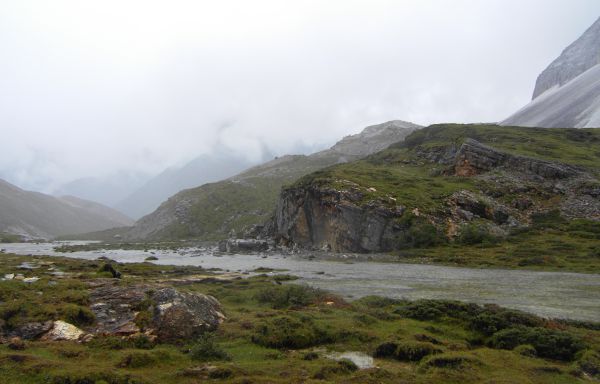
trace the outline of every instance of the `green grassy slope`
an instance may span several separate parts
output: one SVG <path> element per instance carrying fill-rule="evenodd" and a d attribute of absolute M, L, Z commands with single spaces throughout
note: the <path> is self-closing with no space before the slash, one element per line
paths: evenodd
<path fill-rule="evenodd" d="M 520 198 L 530 198 L 542 215 L 532 217 L 529 228 L 514 229 L 506 238 L 495 238 L 484 233 L 478 233 L 478 224 L 482 229 L 486 223 L 475 220 L 468 229 L 473 233 L 447 241 L 442 233 L 434 234 L 431 242 L 397 251 L 400 260 L 439 263 L 455 265 L 517 267 L 600 272 L 600 223 L 583 218 L 575 221 L 564 220 L 555 210 L 563 197 L 560 193 L 550 194 L 535 188 L 525 192 L 484 177 L 460 177 L 448 172 L 449 166 L 430 161 L 421 154 L 425 152 L 441 153 L 448 148 L 458 148 L 466 138 L 471 138 L 504 152 L 583 167 L 591 175 L 600 176 L 600 129 L 545 129 L 514 127 L 502 127 L 494 125 L 465 125 L 447 124 L 431 126 L 412 133 L 404 141 L 367 158 L 350 163 L 333 166 L 306 176 L 289 188 L 301 188 L 312 186 L 339 190 L 358 189 L 364 194 L 359 206 L 374 203 L 393 206 L 399 204 L 405 207 L 407 213 L 398 221 L 409 220 L 414 209 L 433 219 L 447 217 L 447 198 L 457 191 L 466 190 L 490 196 L 502 204 L 510 205 Z M 590 182 L 600 188 L 600 181 Z"/>

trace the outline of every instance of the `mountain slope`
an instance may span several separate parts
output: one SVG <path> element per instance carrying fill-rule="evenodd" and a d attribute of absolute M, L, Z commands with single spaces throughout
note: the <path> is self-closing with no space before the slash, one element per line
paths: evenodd
<path fill-rule="evenodd" d="M 536 127 L 558 128 L 562 127 L 575 128 L 587 128 L 600 127 L 600 65 L 596 65 L 561 87 L 550 89 L 510 117 L 501 123 L 505 125 L 516 125 Z"/>
<path fill-rule="evenodd" d="M 359 134 L 346 137 L 331 148 L 309 156 L 299 155 L 284 156 L 252 168 L 226 180 L 183 191 L 168 199 L 155 212 L 140 219 L 136 224 L 124 237 L 131 239 L 162 239 L 185 238 L 219 239 L 227 236 L 233 230 L 239 232 L 246 230 L 267 220 L 271 214 L 282 186 L 292 182 L 306 174 L 331 165 L 354 160 L 378 151 L 400 140 L 420 126 L 414 124 L 400 121 L 393 121 L 369 127 Z"/>
<path fill-rule="evenodd" d="M 583 35 L 565 49 L 558 58 L 553 61 L 538 77 L 536 83 L 532 99 L 539 97 L 545 92 L 553 88 L 562 86 L 594 66 L 600 63 L 600 17 L 592 26 L 585 31 Z"/>
<path fill-rule="evenodd" d="M 35 192 L 25 191 L 0 179 L 0 232 L 22 235 L 27 238 L 50 238 L 61 235 L 82 233 L 101 230 L 119 226 L 125 226 L 133 224 L 132 220 L 112 209 L 99 204 L 72 197 L 59 198 Z"/>
<path fill-rule="evenodd" d="M 563 51 L 561 55 L 556 59 L 538 76 L 533 95 L 533 99 L 530 103 L 502 122 L 501 125 L 512 125 L 549 128 L 553 127 L 576 128 L 596 127 L 600 126 L 600 19 L 598 19 L 583 35 Z"/>
<path fill-rule="evenodd" d="M 271 232 L 282 244 L 344 252 L 365 252 L 410 251 L 410 256 L 462 260 L 470 256 L 488 264 L 509 265 L 532 263 L 574 263 L 565 256 L 578 256 L 579 270 L 600 253 L 600 129 L 577 130 L 510 127 L 491 125 L 436 125 L 416 131 L 397 145 L 361 160 L 331 167 L 308 175 L 282 190 Z"/>
<path fill-rule="evenodd" d="M 170 168 L 148 181 L 135 191 L 115 205 L 117 209 L 136 219 L 152 212 L 166 199 L 181 190 L 194 187 L 205 183 L 217 181 L 231 176 L 247 168 L 252 165 L 247 159 L 226 153 L 200 156 L 180 168 Z"/>

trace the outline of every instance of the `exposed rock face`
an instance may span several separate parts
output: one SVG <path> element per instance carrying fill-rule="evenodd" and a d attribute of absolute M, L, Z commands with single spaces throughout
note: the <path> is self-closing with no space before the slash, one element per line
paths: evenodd
<path fill-rule="evenodd" d="M 146 334 L 155 336 L 162 341 L 178 341 L 193 338 L 204 332 L 215 330 L 225 317 L 221 312 L 220 304 L 214 297 L 201 294 L 182 293 L 172 288 L 164 288 L 156 290 L 156 287 L 141 285 L 134 286 L 106 285 L 95 288 L 90 296 L 93 302 L 91 308 L 96 317 L 96 324 L 89 330 L 95 334 L 105 334 L 125 336 L 137 334 L 142 331 L 136 323 L 136 317 L 140 311 L 146 310 L 150 312 L 152 316 L 151 323 L 147 325 Z"/>
<path fill-rule="evenodd" d="M 538 77 L 533 94 L 533 101 L 505 120 L 500 124 L 507 125 L 539 127 L 588 128 L 600 127 L 600 19 L 598 19 L 583 35 L 563 51 L 561 55 L 550 64 Z"/>
<path fill-rule="evenodd" d="M 19 337 L 25 340 L 31 340 L 36 339 L 53 328 L 53 321 L 47 321 L 45 322 L 39 322 L 27 323 L 19 327 L 12 332 L 13 336 Z"/>
<path fill-rule="evenodd" d="M 200 294 L 182 293 L 172 288 L 164 288 L 151 295 L 152 299 L 155 303 L 153 314 L 153 325 L 156 335 L 160 341 L 176 341 L 189 340 L 194 338 L 205 332 L 215 330 L 226 317 L 221 313 L 220 304 L 214 297 Z"/>
<path fill-rule="evenodd" d="M 485 145 L 473 139 L 466 139 L 461 146 L 451 145 L 445 148 L 420 149 L 415 151 L 417 158 L 444 165 L 448 176 L 470 177 L 479 180 L 489 190 L 483 191 L 458 190 L 444 200 L 445 208 L 432 212 L 421 212 L 417 209 L 410 210 L 413 216 L 417 216 L 435 226 L 449 237 L 456 236 L 461 225 L 476 219 L 484 220 L 489 233 L 500 236 L 505 235 L 510 228 L 529 225 L 531 215 L 540 209 L 529 196 L 545 199 L 558 196 L 557 207 L 565 218 L 600 219 L 600 201 L 594 194 L 600 182 L 581 168 L 565 164 L 510 154 Z M 398 239 L 406 236 L 409 229 L 401 219 L 406 213 L 401 201 L 379 198 L 366 201 L 365 197 L 373 188 L 361 188 L 348 181 L 349 185 L 338 190 L 318 183 L 298 184 L 282 191 L 273 222 L 269 225 L 275 238 L 285 245 L 322 249 L 340 252 L 378 252 L 394 250 L 403 245 Z M 507 195 L 516 197 L 511 201 L 507 199 Z"/>
<path fill-rule="evenodd" d="M 284 190 L 281 195 L 276 212 L 275 223 L 276 237 L 285 242 L 289 242 L 302 247 L 310 247 L 334 251 L 370 252 L 391 250 L 393 246 L 393 240 L 403 229 L 393 223 L 393 219 L 402 216 L 404 208 L 400 206 L 387 207 L 383 205 L 375 205 L 364 207 L 359 206 L 358 202 L 362 197 L 361 192 L 356 190 L 341 191 L 310 186 L 305 188 L 292 188 Z"/>
<path fill-rule="evenodd" d="M 560 87 L 589 69 L 594 66 L 600 63 L 600 17 L 594 24 L 585 31 L 583 35 L 565 49 L 557 59 L 556 59 L 538 76 L 532 98 L 535 99 L 546 91 L 556 86 Z"/>
<path fill-rule="evenodd" d="M 147 297 L 146 291 L 150 289 L 148 286 L 139 286 L 123 287 L 119 285 L 102 285 L 91 291 L 90 298 L 92 302 L 90 307 L 96 318 L 96 322 L 90 331 L 96 334 L 118 335 L 123 336 L 134 334 L 141 331 L 135 323 L 135 318 L 137 313 L 140 309 L 140 305 Z"/>
<path fill-rule="evenodd" d="M 480 173 L 489 171 L 495 168 L 502 167 L 512 170 L 525 172 L 537 175 L 544 178 L 558 179 L 571 177 L 577 175 L 581 172 L 578 168 L 568 165 L 521 156 L 510 155 L 497 150 L 472 139 L 466 139 L 461 147 L 455 157 L 454 164 L 455 173 L 459 176 L 473 176 Z"/>

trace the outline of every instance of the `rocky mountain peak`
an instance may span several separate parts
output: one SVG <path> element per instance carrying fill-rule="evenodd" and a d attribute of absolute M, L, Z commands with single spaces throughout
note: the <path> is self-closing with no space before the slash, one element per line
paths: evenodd
<path fill-rule="evenodd" d="M 362 157 L 377 152 L 386 148 L 391 144 L 402 140 L 414 130 L 421 128 L 419 125 L 399 120 L 393 120 L 380 124 L 368 126 L 359 133 L 354 135 L 350 135 L 345 137 L 329 149 L 342 154 Z"/>
<path fill-rule="evenodd" d="M 538 76 L 535 87 L 532 99 L 536 98 L 548 90 L 558 86 L 559 87 L 565 84 L 594 66 L 600 63 L 600 17 L 594 24 L 585 31 L 583 35 L 570 45 Z"/>

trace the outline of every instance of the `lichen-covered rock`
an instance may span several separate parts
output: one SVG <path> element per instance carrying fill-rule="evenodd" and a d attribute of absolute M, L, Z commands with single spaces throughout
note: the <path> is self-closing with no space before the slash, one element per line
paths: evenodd
<path fill-rule="evenodd" d="M 153 293 L 151 297 L 154 303 L 153 320 L 152 320 L 154 331 L 159 341 L 168 342 L 174 342 L 192 339 L 208 331 L 214 331 L 225 318 L 221 311 L 221 307 L 219 302 L 214 297 L 201 294 L 180 292 L 172 288 L 163 288 Z"/>
<path fill-rule="evenodd" d="M 53 326 L 53 321 L 47 321 L 45 322 L 33 322 L 24 324 L 16 328 L 12 333 L 13 336 L 19 337 L 25 340 L 33 340 L 39 337 L 50 330 Z"/>
<path fill-rule="evenodd" d="M 147 296 L 146 292 L 150 287 L 142 285 L 126 286 L 108 284 L 99 286 L 92 290 L 90 297 L 92 302 L 90 308 L 96 317 L 96 323 L 88 330 L 96 334 L 103 334 L 125 336 L 136 333 L 140 331 L 135 322 L 136 315 Z"/>
<path fill-rule="evenodd" d="M 53 323 L 53 327 L 45 334 L 43 335 L 42 340 L 51 341 L 77 341 L 86 334 L 86 333 L 74 325 L 58 320 Z"/>

